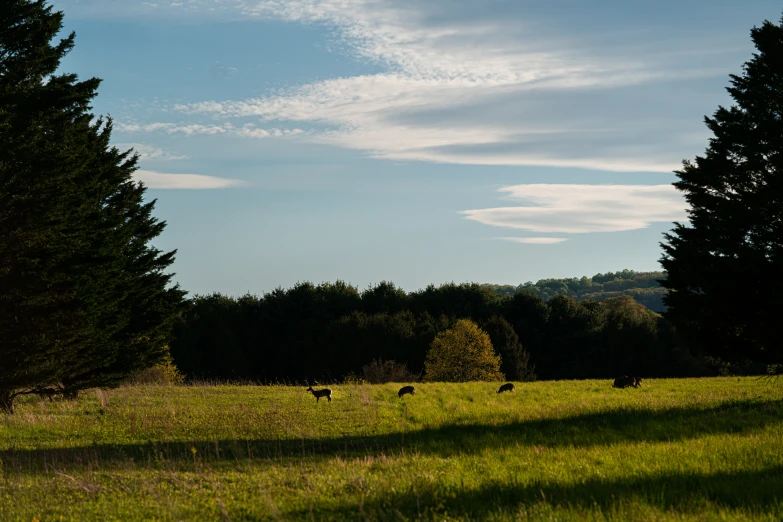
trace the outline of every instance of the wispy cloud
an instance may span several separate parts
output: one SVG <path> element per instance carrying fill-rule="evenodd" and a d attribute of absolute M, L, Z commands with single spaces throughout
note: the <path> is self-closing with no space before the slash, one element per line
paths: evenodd
<path fill-rule="evenodd" d="M 163 173 L 146 170 L 137 170 L 133 177 L 138 181 L 142 181 L 148 188 L 157 189 L 216 189 L 234 187 L 243 185 L 242 181 L 238 180 L 195 174 L 185 174 Z"/>
<path fill-rule="evenodd" d="M 658 116 L 668 100 L 633 98 L 633 86 L 675 78 L 679 81 L 725 72 L 704 57 L 700 69 L 680 61 L 665 45 L 647 41 L 646 50 L 629 46 L 625 55 L 610 47 L 579 45 L 567 36 L 542 30 L 527 11 L 502 5 L 477 9 L 463 3 L 378 0 L 269 0 L 244 3 L 238 7 L 244 15 L 306 23 L 321 23 L 333 27 L 348 49 L 358 56 L 384 65 L 388 72 L 316 82 L 263 97 L 234 101 L 209 101 L 178 105 L 175 109 L 191 115 L 233 119 L 259 118 L 263 121 L 319 122 L 331 129 L 308 137 L 319 142 L 366 151 L 376 157 L 467 164 L 560 166 L 619 171 L 667 172 L 677 167 L 695 140 L 677 134 L 676 117 L 665 121 Z"/>
<path fill-rule="evenodd" d="M 164 132 L 170 134 L 201 135 L 205 134 L 209 135 L 222 134 L 233 131 L 235 127 L 230 123 L 225 123 L 221 125 L 210 125 L 179 123 L 164 123 L 160 122 L 148 123 L 143 124 L 118 122 L 115 126 L 116 131 L 122 133 L 155 132 Z"/>
<path fill-rule="evenodd" d="M 555 244 L 569 240 L 571 238 L 555 237 L 498 237 L 494 239 L 496 239 L 524 244 Z"/>
<path fill-rule="evenodd" d="M 686 219 L 686 202 L 672 185 L 577 185 L 555 184 L 529 184 L 504 187 L 499 191 L 506 194 L 506 198 L 523 205 L 461 211 L 466 218 L 486 225 L 516 229 L 539 233 L 563 233 L 574 234 L 596 232 L 616 232 L 646 228 L 655 222 L 669 222 Z"/>
<path fill-rule="evenodd" d="M 141 143 L 119 143 L 114 145 L 120 150 L 125 151 L 132 148 L 139 156 L 140 161 L 152 160 L 165 161 L 170 161 L 188 159 L 188 156 L 175 154 L 157 147 Z"/>
<path fill-rule="evenodd" d="M 291 129 L 280 129 L 276 128 L 268 129 L 260 128 L 250 122 L 241 126 L 236 126 L 228 122 L 218 125 L 214 124 L 174 123 L 161 122 L 145 123 L 131 123 L 119 122 L 114 125 L 117 132 L 126 134 L 163 132 L 170 135 L 179 134 L 188 136 L 199 135 L 231 135 L 254 138 L 259 138 L 293 136 L 304 133 L 302 129 L 297 128 Z"/>
<path fill-rule="evenodd" d="M 172 108 L 190 118 L 190 122 L 130 124 L 118 127 L 126 132 L 162 132 L 186 135 L 224 135 L 259 138 L 296 135 L 322 143 L 364 151 L 377 158 L 464 164 L 561 166 L 616 171 L 669 172 L 703 146 L 702 112 L 693 102 L 700 99 L 690 88 L 675 87 L 691 79 L 727 74 L 725 47 L 717 45 L 725 35 L 658 31 L 629 39 L 634 27 L 610 30 L 583 24 L 574 33 L 551 10 L 531 9 L 527 2 L 467 2 L 403 0 L 188 0 L 151 7 L 131 0 L 127 13 L 175 16 L 200 13 L 209 17 L 281 20 L 330 28 L 341 50 L 382 66 L 383 73 L 316 81 L 255 98 L 181 103 Z M 266 128 L 269 121 L 317 125 L 325 130 L 304 133 L 301 129 Z M 671 81 L 667 96 L 641 86 Z M 99 1 L 81 0 L 98 10 Z M 698 53 L 698 66 L 694 67 L 694 53 Z"/>

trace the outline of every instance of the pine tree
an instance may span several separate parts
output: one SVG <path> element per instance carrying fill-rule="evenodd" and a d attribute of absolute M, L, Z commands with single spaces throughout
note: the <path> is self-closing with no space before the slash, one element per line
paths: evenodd
<path fill-rule="evenodd" d="M 518 381 L 530 381 L 535 380 L 534 366 L 530 362 L 530 356 L 522 346 L 516 333 L 510 323 L 501 316 L 493 316 L 488 320 L 481 323 L 481 327 L 489 336 L 492 345 L 501 358 L 500 370 L 507 380 Z"/>
<path fill-rule="evenodd" d="M 153 364 L 165 357 L 165 347 L 171 324 L 178 311 L 184 294 L 164 271 L 173 261 L 174 252 L 162 253 L 149 244 L 166 226 L 152 216 L 155 202 L 144 202 L 145 187 L 132 179 L 138 157 L 110 146 L 111 120 L 96 119 L 89 109 L 101 80 L 93 78 L 79 82 L 76 75 L 56 73 L 62 58 L 74 47 L 74 33 L 54 44 L 50 43 L 62 28 L 63 13 L 54 11 L 44 0 L 7 0 L 0 4 L 0 217 L 0 408 L 11 413 L 15 396 L 55 389 L 72 395 L 87 386 L 112 386 L 128 373 Z"/>
<path fill-rule="evenodd" d="M 783 315 L 783 212 L 783 19 L 780 26 L 767 21 L 750 32 L 757 51 L 745 65 L 742 76 L 732 75 L 728 91 L 736 103 L 729 108 L 719 107 L 712 118 L 704 118 L 713 135 L 704 156 L 683 163 L 675 187 L 684 193 L 689 205 L 689 225 L 678 224 L 666 237 L 661 264 L 669 276 L 660 282 L 668 291 L 664 299 L 667 309 L 665 314 L 692 345 L 704 352 L 731 359 L 747 358 L 770 363 L 781 362 L 783 351 L 777 325 Z"/>

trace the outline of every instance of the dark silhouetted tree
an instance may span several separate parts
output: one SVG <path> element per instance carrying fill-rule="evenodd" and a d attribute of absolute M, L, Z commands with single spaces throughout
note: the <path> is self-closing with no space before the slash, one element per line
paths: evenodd
<path fill-rule="evenodd" d="M 690 207 L 688 211 L 689 224 L 677 224 L 665 237 L 662 265 L 669 276 L 660 282 L 668 291 L 664 299 L 667 309 L 665 315 L 690 342 L 702 352 L 730 359 L 748 358 L 769 363 L 783 361 L 783 350 L 778 325 L 783 313 L 783 208 L 783 26 L 768 22 L 750 32 L 757 51 L 739 76 L 732 75 L 728 91 L 736 104 L 728 108 L 721 107 L 705 122 L 713 134 L 705 154 L 683 164 L 674 187 L 683 192 Z"/>
<path fill-rule="evenodd" d="M 407 293 L 402 289 L 396 286 L 391 282 L 383 281 L 376 286 L 366 290 L 361 293 L 361 301 L 362 311 L 368 314 L 385 313 L 396 313 L 407 309 L 408 297 Z"/>
<path fill-rule="evenodd" d="M 594 367 L 604 363 L 594 357 L 598 346 L 597 334 L 602 330 L 602 312 L 601 303 L 593 301 L 584 301 L 578 302 L 573 298 L 562 295 L 558 295 L 547 301 L 548 315 L 546 348 L 535 362 L 540 375 L 549 378 L 588 378 L 593 376 Z"/>
<path fill-rule="evenodd" d="M 155 202 L 143 202 L 145 188 L 130 177 L 136 169 L 137 156 L 110 147 L 111 121 L 93 117 L 89 103 L 95 97 L 100 80 L 78 81 L 77 75 L 56 73 L 61 60 L 74 46 L 74 33 L 52 45 L 64 18 L 42 0 L 6 0 L 0 3 L 0 408 L 11 413 L 15 396 L 55 387 L 70 395 L 87 386 L 112 386 L 129 374 L 158 362 L 166 355 L 166 342 L 184 292 L 169 285 L 171 276 L 163 272 L 173 261 L 173 253 L 162 253 L 149 244 L 166 226 L 151 215 Z"/>
<path fill-rule="evenodd" d="M 501 358 L 501 371 L 507 380 L 522 381 L 530 381 L 535 380 L 534 368 L 530 361 L 530 356 L 523 348 L 516 333 L 510 323 L 501 316 L 494 316 L 481 324 L 482 329 L 486 331 L 489 336 L 493 346 Z"/>

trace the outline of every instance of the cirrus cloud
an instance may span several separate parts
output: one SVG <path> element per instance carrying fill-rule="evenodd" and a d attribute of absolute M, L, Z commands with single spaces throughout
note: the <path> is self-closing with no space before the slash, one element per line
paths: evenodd
<path fill-rule="evenodd" d="M 187 135 L 222 135 L 259 138 L 300 134 L 303 139 L 361 151 L 378 158 L 461 164 L 551 166 L 613 171 L 669 172 L 704 144 L 707 134 L 701 122 L 703 114 L 721 100 L 722 89 L 705 90 L 703 78 L 723 77 L 735 69 L 746 32 L 730 35 L 709 25 L 694 26 L 681 17 L 667 16 L 651 31 L 651 19 L 619 12 L 613 2 L 599 3 L 587 10 L 537 6 L 508 0 L 477 2 L 426 0 L 187 0 L 153 7 L 129 0 L 120 8 L 136 16 L 181 16 L 187 13 L 226 20 L 280 20 L 325 28 L 336 50 L 381 67 L 380 73 L 307 81 L 254 98 L 189 101 L 165 108 L 187 116 L 190 122 L 132 124 L 123 128 L 128 132 L 157 131 Z M 317 126 L 318 131 L 268 129 L 254 126 L 272 121 Z M 650 4 L 635 9 L 658 17 L 672 10 Z M 102 9 L 100 0 L 63 0 Z M 595 23 L 582 23 L 585 15 Z"/>
<path fill-rule="evenodd" d="M 234 187 L 245 184 L 241 181 L 232 179 L 197 174 L 163 173 L 146 170 L 137 170 L 134 174 L 135 180 L 143 182 L 148 188 L 155 189 L 216 189 Z"/>
<path fill-rule="evenodd" d="M 167 161 L 181 160 L 190 158 L 186 155 L 181 155 L 172 153 L 161 148 L 141 143 L 119 143 L 114 145 L 120 150 L 124 151 L 132 148 L 136 154 L 138 154 L 140 161 L 152 160 Z"/>
<path fill-rule="evenodd" d="M 401 0 L 255 0 L 235 6 L 245 17 L 324 25 L 332 29 L 345 50 L 385 68 L 381 73 L 318 81 L 244 100 L 212 100 L 180 104 L 173 108 L 194 118 L 305 122 L 326 125 L 327 131 L 306 135 L 309 140 L 364 151 L 377 158 L 463 164 L 574 167 L 609 171 L 670 172 L 705 138 L 701 125 L 702 111 L 694 112 L 688 88 L 679 96 L 660 97 L 658 88 L 647 92 L 642 86 L 665 82 L 682 83 L 709 76 L 725 75 L 725 47 L 716 46 L 719 35 L 692 37 L 682 33 L 645 41 L 645 45 L 608 45 L 595 42 L 607 34 L 583 27 L 580 42 L 538 12 L 512 2 L 491 2 L 481 8 L 465 3 Z M 699 67 L 692 66 L 694 51 L 699 53 Z"/>
<path fill-rule="evenodd" d="M 526 184 L 503 187 L 499 191 L 506 194 L 505 198 L 520 204 L 512 206 L 460 211 L 467 219 L 488 225 L 540 233 L 554 233 L 577 234 L 597 232 L 617 232 L 646 228 L 656 222 L 669 222 L 686 219 L 686 201 L 672 185 L 583 185 L 561 184 Z M 542 239 L 538 238 L 517 238 L 522 239 Z"/>
<path fill-rule="evenodd" d="M 563 242 L 568 240 L 571 238 L 555 237 L 498 237 L 494 239 L 518 243 L 523 244 L 555 244 Z"/>
<path fill-rule="evenodd" d="M 159 122 L 143 123 L 145 124 L 120 122 L 115 125 L 117 131 L 124 134 L 163 132 L 171 135 L 180 134 L 188 136 L 201 135 L 231 135 L 254 138 L 280 137 L 293 136 L 304 133 L 302 129 L 297 128 L 291 129 L 280 129 L 276 128 L 268 129 L 259 128 L 251 122 L 238 127 L 228 122 L 219 125 L 215 124 L 206 124 Z"/>

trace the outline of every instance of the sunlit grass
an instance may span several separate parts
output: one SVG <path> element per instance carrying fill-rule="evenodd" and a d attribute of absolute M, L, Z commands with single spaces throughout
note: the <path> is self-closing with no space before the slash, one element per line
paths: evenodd
<path fill-rule="evenodd" d="M 333 402 L 319 402 L 302 387 L 132 387 L 86 394 L 77 402 L 26 399 L 17 406 L 17 415 L 0 417 L 0 455 L 3 477 L 0 487 L 0 520 L 290 520 L 453 520 L 781 520 L 783 509 L 783 387 L 750 378 L 647 380 L 641 389 L 613 390 L 609 381 L 576 381 L 521 383 L 515 393 L 495 394 L 499 383 L 417 384 L 417 395 L 397 398 L 398 385 L 333 386 Z"/>

